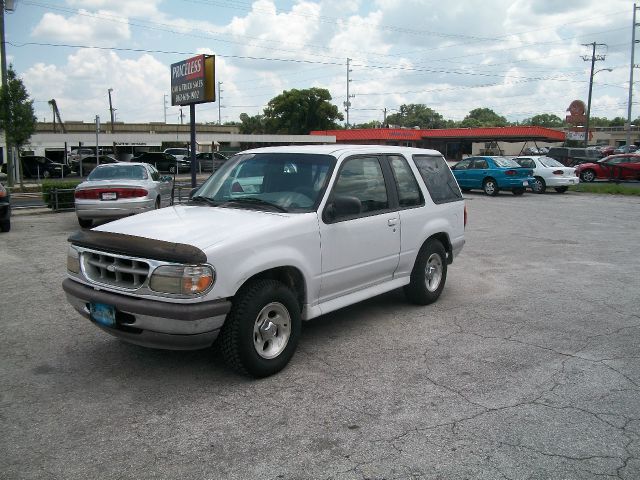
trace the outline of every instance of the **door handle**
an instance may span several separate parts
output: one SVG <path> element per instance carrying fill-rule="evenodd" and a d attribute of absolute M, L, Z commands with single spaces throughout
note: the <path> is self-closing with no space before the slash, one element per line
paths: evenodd
<path fill-rule="evenodd" d="M 398 219 L 396 218 L 391 218 L 393 219 L 388 219 L 388 226 L 396 226 L 397 224 Z"/>

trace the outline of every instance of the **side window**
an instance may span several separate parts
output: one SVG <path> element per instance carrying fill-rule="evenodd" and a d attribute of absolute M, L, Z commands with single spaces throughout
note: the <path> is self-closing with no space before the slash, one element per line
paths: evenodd
<path fill-rule="evenodd" d="M 488 167 L 487 161 L 483 159 L 475 159 L 473 163 L 473 167 L 471 168 L 478 169 L 487 169 Z"/>
<path fill-rule="evenodd" d="M 150 164 L 148 169 L 151 175 L 152 180 L 157 181 L 161 180 L 160 179 L 160 175 L 156 168 L 155 168 L 152 166 Z"/>
<path fill-rule="evenodd" d="M 422 205 L 423 201 L 422 195 L 416 179 L 405 158 L 401 156 L 390 156 L 389 158 L 396 182 L 400 207 L 408 207 Z"/>
<path fill-rule="evenodd" d="M 430 195 L 434 203 L 438 204 L 461 200 L 462 194 L 455 179 L 443 157 L 439 156 L 414 155 L 413 159 L 426 185 Z"/>
<path fill-rule="evenodd" d="M 374 157 L 358 157 L 346 161 L 339 173 L 334 186 L 333 194 L 334 198 L 342 196 L 347 197 L 355 197 L 360 201 L 361 205 L 360 213 L 370 213 L 384 210 L 389 208 L 387 192 L 383 174 L 378 158 Z"/>
<path fill-rule="evenodd" d="M 462 160 L 455 165 L 455 169 L 458 170 L 468 170 L 471 164 L 471 160 L 467 159 L 463 160 Z"/>
<path fill-rule="evenodd" d="M 530 168 L 535 168 L 535 164 L 534 164 L 533 160 L 529 159 L 521 159 L 517 162 L 523 167 Z"/>

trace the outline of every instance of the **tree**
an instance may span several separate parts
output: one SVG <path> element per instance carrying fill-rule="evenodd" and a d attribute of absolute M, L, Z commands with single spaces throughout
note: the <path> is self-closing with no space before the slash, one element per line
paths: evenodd
<path fill-rule="evenodd" d="M 617 127 L 624 126 L 626 122 L 626 119 L 622 117 L 616 117 L 609 122 L 609 126 L 613 127 Z"/>
<path fill-rule="evenodd" d="M 23 145 L 27 142 L 36 129 L 37 118 L 36 118 L 33 107 L 33 100 L 30 99 L 22 80 L 17 77 L 12 65 L 10 65 L 7 74 L 7 85 L 0 87 L 0 129 L 4 130 L 7 144 L 15 146 L 19 149 Z M 8 165 L 10 173 L 12 167 L 12 163 L 11 156 L 8 155 L 9 162 Z M 9 174 L 9 184 L 12 185 L 12 176 Z"/>
<path fill-rule="evenodd" d="M 509 123 L 506 118 L 499 115 L 489 108 L 478 108 L 469 112 L 469 113 L 460 123 L 460 127 L 496 127 L 507 126 Z"/>
<path fill-rule="evenodd" d="M 523 125 L 532 126 L 538 126 L 550 128 L 556 128 L 564 126 L 563 120 L 559 117 L 553 114 L 540 114 L 534 116 L 530 118 L 525 119 L 522 123 Z"/>
<path fill-rule="evenodd" d="M 241 123 L 240 126 L 240 134 L 263 134 L 268 133 L 264 116 L 262 115 L 250 116 L 243 112 L 240 116 Z"/>
<path fill-rule="evenodd" d="M 307 134 L 313 130 L 326 130 L 335 129 L 340 126 L 335 122 L 344 118 L 336 106 L 330 103 L 332 98 L 328 90 L 320 88 L 313 88 L 300 90 L 294 89 L 286 91 L 270 100 L 264 112 L 268 133 Z"/>
<path fill-rule="evenodd" d="M 387 116 L 387 124 L 392 125 L 398 125 L 402 127 L 407 127 L 412 128 L 417 126 L 423 129 L 431 129 L 446 128 L 451 123 L 444 119 L 442 115 L 423 104 L 402 104 L 399 112 Z"/>
<path fill-rule="evenodd" d="M 593 127 L 606 127 L 610 126 L 611 121 L 608 119 L 604 117 L 590 117 L 590 126 Z"/>

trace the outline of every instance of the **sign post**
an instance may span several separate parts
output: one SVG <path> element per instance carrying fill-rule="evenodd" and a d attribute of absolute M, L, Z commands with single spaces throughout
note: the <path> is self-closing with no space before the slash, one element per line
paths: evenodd
<path fill-rule="evenodd" d="M 215 56 L 207 55 L 199 55 L 171 65 L 171 94 L 172 106 L 179 105 L 190 105 L 190 137 L 191 183 L 193 189 L 196 185 L 196 174 L 197 170 L 196 157 L 195 104 L 215 101 Z"/>

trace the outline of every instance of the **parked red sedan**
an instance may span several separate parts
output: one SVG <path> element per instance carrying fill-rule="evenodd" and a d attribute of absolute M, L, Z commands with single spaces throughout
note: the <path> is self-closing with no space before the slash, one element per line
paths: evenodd
<path fill-rule="evenodd" d="M 592 163 L 586 163 L 576 166 L 576 173 L 583 182 L 591 182 L 598 179 L 635 180 L 640 180 L 640 154 L 618 154 L 606 157 Z"/>

